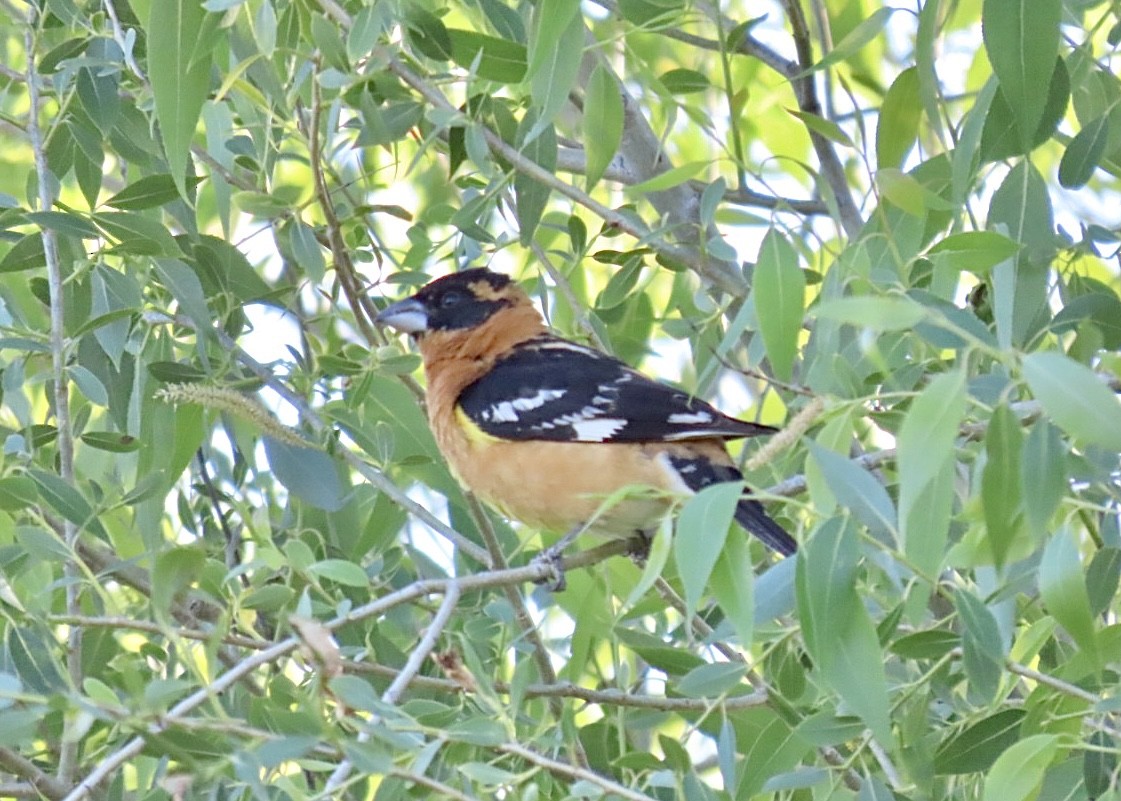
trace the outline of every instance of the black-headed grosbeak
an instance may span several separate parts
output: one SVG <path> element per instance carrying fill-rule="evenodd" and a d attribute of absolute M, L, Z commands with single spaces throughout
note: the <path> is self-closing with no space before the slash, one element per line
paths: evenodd
<path fill-rule="evenodd" d="M 775 429 L 729 417 L 703 401 L 643 375 L 611 356 L 553 335 L 525 292 L 506 275 L 477 267 L 430 282 L 411 297 L 386 307 L 376 321 L 412 335 L 419 344 L 426 376 L 427 414 L 438 445 L 460 482 L 504 514 L 535 527 L 560 532 L 587 530 L 622 537 L 653 533 L 676 496 L 689 495 L 717 483 L 743 480 L 726 449 L 725 441 L 773 433 Z M 759 502 L 745 496 L 738 504 L 734 518 L 773 550 L 787 556 L 796 550 L 796 541 L 766 514 Z M 603 501 L 626 487 L 652 487 L 660 493 L 626 494 L 614 505 Z"/>

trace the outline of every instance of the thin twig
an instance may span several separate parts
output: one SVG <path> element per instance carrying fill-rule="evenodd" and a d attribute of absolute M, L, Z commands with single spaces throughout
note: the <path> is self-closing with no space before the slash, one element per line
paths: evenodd
<path fill-rule="evenodd" d="M 70 789 L 67 784 L 43 771 L 36 764 L 17 752 L 5 747 L 0 747 L 0 767 L 5 771 L 21 778 L 36 791 L 35 795 L 41 794 L 52 799 L 62 799 Z"/>
<path fill-rule="evenodd" d="M 435 648 L 437 640 L 446 627 L 460 597 L 460 585 L 454 581 L 448 584 L 446 594 L 437 612 L 422 638 L 407 660 L 405 665 L 381 697 L 382 702 L 389 705 L 396 705 L 412 680 L 419 672 L 424 662 Z M 338 764 L 324 785 L 324 794 L 336 792 L 346 780 L 352 769 L 352 764 L 348 758 L 344 758 Z M 359 734 L 358 742 L 367 742 L 370 737 L 369 731 L 380 723 L 376 715 L 367 724 L 365 729 Z"/>
<path fill-rule="evenodd" d="M 400 507 L 452 543 L 466 555 L 480 564 L 489 565 L 489 557 L 486 551 L 460 534 L 412 499 L 382 472 L 345 447 L 337 451 L 348 464 L 374 486 L 388 496 Z M 299 413 L 302 420 L 317 434 L 324 437 L 333 436 L 332 430 L 307 401 L 274 376 L 271 371 L 244 351 L 230 336 L 219 328 L 206 329 L 236 360 L 246 367 Z M 195 328 L 195 324 L 187 318 L 159 312 L 148 312 L 145 318 L 151 323 L 172 324 Z"/>
<path fill-rule="evenodd" d="M 48 277 L 54 413 L 57 424 L 57 442 L 60 479 L 68 485 L 74 486 L 74 446 L 69 404 L 69 380 L 66 369 L 67 350 L 62 269 L 55 232 L 44 225 L 41 234 Z M 38 120 L 40 112 L 40 87 L 35 65 L 36 43 L 33 28 L 36 22 L 34 15 L 28 22 L 23 36 L 27 60 L 27 83 L 30 101 L 27 131 L 34 157 L 40 212 L 47 212 L 52 208 L 51 179 Z M 83 678 L 81 659 L 81 629 L 70 629 L 67 639 L 67 670 L 73 686 L 80 686 Z M 80 611 L 80 583 L 81 573 L 71 559 L 63 563 L 63 572 L 66 579 L 65 595 L 68 613 L 75 614 Z M 59 751 L 58 778 L 66 785 L 72 781 L 78 753 L 78 741 L 65 737 Z M 78 526 L 66 519 L 63 523 L 65 543 L 74 552 L 78 539 Z"/>
<path fill-rule="evenodd" d="M 657 801 L 653 797 L 629 788 L 591 770 L 557 760 L 543 755 L 519 743 L 511 743 L 498 745 L 497 750 L 513 755 L 538 766 L 553 774 L 570 780 L 587 782 L 601 788 L 610 794 L 632 801 Z"/>
<path fill-rule="evenodd" d="M 218 696 L 232 685 L 259 668 L 283 658 L 298 648 L 302 641 L 298 636 L 291 636 L 246 658 L 172 707 L 164 718 L 149 725 L 147 735 L 136 737 L 106 757 L 66 796 L 65 801 L 79 801 L 92 795 L 95 788 L 112 775 L 126 762 L 141 752 L 149 736 L 168 730 L 167 719 L 182 716 Z M 552 567 L 542 562 L 532 562 L 528 565 L 501 571 L 488 571 L 458 578 L 420 580 L 380 598 L 358 607 L 323 624 L 328 632 L 382 614 L 395 607 L 433 595 L 446 595 L 454 584 L 461 591 L 478 590 L 528 582 L 540 582 L 551 577 Z M 593 564 L 625 551 L 630 545 L 628 541 L 616 540 L 590 550 L 583 551 L 563 560 L 564 570 L 570 570 Z"/>
<path fill-rule="evenodd" d="M 825 137 L 812 129 L 806 128 L 819 161 L 822 175 L 832 192 L 837 205 L 841 224 L 850 239 L 855 239 L 863 226 L 863 220 L 852 194 L 844 169 L 831 142 Z M 820 117 L 824 115 L 817 97 L 814 73 L 811 71 L 814 63 L 810 32 L 799 0 L 782 0 L 791 26 L 793 38 L 799 61 L 799 73 L 787 75 L 793 82 L 800 109 L 804 112 Z"/>
<path fill-rule="evenodd" d="M 672 697 L 635 693 L 613 688 L 595 689 L 560 681 L 529 684 L 524 688 L 524 698 L 570 698 L 590 704 L 678 712 L 696 712 L 709 710 L 718 704 L 729 710 L 752 708 L 767 703 L 767 694 L 760 692 L 723 698 L 718 701 L 712 698 Z M 54 625 L 81 626 L 87 628 L 105 628 L 122 631 L 130 630 L 160 635 L 169 635 L 167 628 L 150 621 L 120 616 L 99 617 L 84 615 L 52 615 L 47 620 Z M 373 675 L 394 680 L 401 674 L 400 670 L 381 664 L 343 659 L 340 663 L 344 672 Z M 424 690 L 458 694 L 463 692 L 462 684 L 450 679 L 416 675 L 411 678 L 408 686 Z M 228 633 L 220 638 L 222 643 L 257 651 L 270 647 L 273 643 Z M 214 632 L 193 628 L 176 628 L 171 634 L 180 639 L 207 642 L 214 639 Z M 509 694 L 510 688 L 505 682 L 494 682 L 494 690 L 501 694 Z"/>
<path fill-rule="evenodd" d="M 119 21 L 113 0 L 103 0 L 103 4 L 109 16 L 114 39 L 123 52 L 126 65 L 143 83 L 147 84 L 147 79 L 135 60 L 132 51 L 128 46 L 127 37 Z"/>

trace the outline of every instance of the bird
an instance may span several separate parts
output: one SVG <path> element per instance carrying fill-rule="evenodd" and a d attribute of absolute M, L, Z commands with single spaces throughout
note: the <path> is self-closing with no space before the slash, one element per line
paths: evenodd
<path fill-rule="evenodd" d="M 458 482 L 504 515 L 540 530 L 562 533 L 561 549 L 582 532 L 629 539 L 638 534 L 649 540 L 674 504 L 715 484 L 744 481 L 726 446 L 727 441 L 775 433 L 775 428 L 730 417 L 707 402 L 639 372 L 613 356 L 553 334 L 527 293 L 510 276 L 483 268 L 470 268 L 433 280 L 407 298 L 390 304 L 374 317 L 377 324 L 411 335 L 424 362 L 426 415 L 438 446 Z M 741 526 L 784 557 L 796 552 L 797 543 L 745 489 L 733 515 Z"/>

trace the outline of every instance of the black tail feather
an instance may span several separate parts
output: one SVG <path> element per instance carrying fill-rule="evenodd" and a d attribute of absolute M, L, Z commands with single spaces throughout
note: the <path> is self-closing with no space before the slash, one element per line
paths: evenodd
<path fill-rule="evenodd" d="M 740 501 L 735 512 L 735 518 L 740 525 L 770 548 L 784 556 L 789 556 L 795 553 L 797 549 L 797 543 L 791 535 L 770 517 L 766 513 L 761 503 L 755 500 L 746 498 Z"/>
<path fill-rule="evenodd" d="M 760 502 L 751 498 L 748 493 L 738 504 L 734 516 L 740 525 L 770 548 L 784 556 L 792 555 L 797 549 L 797 541 L 767 514 Z M 671 453 L 668 458 L 682 480 L 693 492 L 699 492 L 706 487 L 719 483 L 744 480 L 742 474 L 732 464 L 721 464 L 702 454 L 692 455 L 683 455 Z"/>

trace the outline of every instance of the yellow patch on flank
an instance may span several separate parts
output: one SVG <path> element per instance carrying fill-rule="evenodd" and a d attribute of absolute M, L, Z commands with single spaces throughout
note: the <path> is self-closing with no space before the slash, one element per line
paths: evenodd
<path fill-rule="evenodd" d="M 454 411 L 459 425 L 468 441 L 473 445 L 482 445 L 504 441 L 499 438 L 486 432 L 457 404 Z"/>

